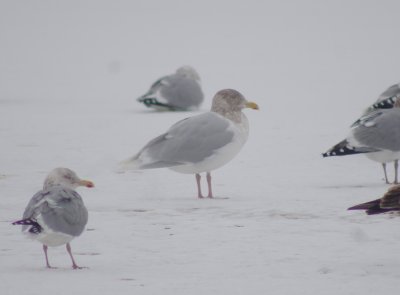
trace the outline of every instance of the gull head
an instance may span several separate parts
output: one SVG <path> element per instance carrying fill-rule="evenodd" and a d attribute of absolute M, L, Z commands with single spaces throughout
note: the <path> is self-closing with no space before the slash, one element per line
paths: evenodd
<path fill-rule="evenodd" d="M 247 101 L 243 95 L 239 92 L 233 89 L 224 89 L 217 92 L 213 99 L 211 110 L 212 111 L 219 113 L 222 115 L 229 113 L 236 113 L 241 111 L 242 109 L 247 108 L 258 110 L 259 108 L 257 104 L 253 102 Z"/>
<path fill-rule="evenodd" d="M 87 180 L 83 180 L 79 178 L 75 172 L 67 168 L 55 168 L 49 173 L 44 182 L 44 187 L 42 188 L 46 189 L 52 186 L 59 185 L 72 189 L 75 189 L 80 186 L 83 186 L 91 188 L 95 186 L 94 185 L 93 182 Z"/>
<path fill-rule="evenodd" d="M 177 69 L 176 72 L 177 75 L 180 76 L 195 80 L 199 82 L 201 80 L 199 75 L 195 69 L 190 66 L 186 65 Z"/>

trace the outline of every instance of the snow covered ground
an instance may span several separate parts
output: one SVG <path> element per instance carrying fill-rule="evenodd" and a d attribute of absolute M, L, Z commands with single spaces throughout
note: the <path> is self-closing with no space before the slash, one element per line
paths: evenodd
<path fill-rule="evenodd" d="M 346 136 L 350 124 L 385 88 L 399 81 L 398 1 L 392 1 L 162 1 L 21 1 L 1 0 L 0 5 L 0 210 L 0 294 L 11 294 L 287 294 L 395 294 L 400 276 L 398 217 L 390 215 L 372 216 L 346 210 L 349 206 L 378 197 L 387 190 L 380 165 L 360 156 L 322 159 L 320 154 Z M 134 101 L 157 78 L 184 64 L 193 65 L 201 75 L 206 99 L 201 111 L 208 110 L 215 91 L 224 88 L 235 88 L 260 105 L 260 111 L 245 110 L 250 122 L 250 137 L 242 152 L 229 164 L 213 173 L 217 200 L 196 200 L 195 177 L 162 169 L 119 174 L 114 172 L 116 163 L 134 154 L 149 140 L 177 121 L 195 113 L 157 113 L 149 111 Z M 67 166 L 97 185 L 94 189 L 79 188 L 90 213 L 87 231 L 71 243 L 77 262 L 90 269 L 73 271 L 64 247 L 50 249 L 50 262 L 59 269 L 46 270 L 40 243 L 27 240 L 11 222 L 20 217 L 30 197 L 41 188 L 45 176 L 53 167 Z"/>

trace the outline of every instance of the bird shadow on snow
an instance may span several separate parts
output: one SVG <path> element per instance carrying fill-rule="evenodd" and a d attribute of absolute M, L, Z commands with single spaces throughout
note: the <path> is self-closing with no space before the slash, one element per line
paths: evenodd
<path fill-rule="evenodd" d="M 200 109 L 194 110 L 177 110 L 173 111 L 167 110 L 144 109 L 132 109 L 128 110 L 122 111 L 127 114 L 136 114 L 155 115 L 161 115 L 166 114 L 164 115 L 179 114 L 185 114 L 189 116 L 200 114 L 206 112 L 207 110 Z"/>
<path fill-rule="evenodd" d="M 57 266 L 50 268 L 45 267 L 47 266 L 29 267 L 28 267 L 24 265 L 23 267 L 16 267 L 13 269 L 19 273 L 24 273 L 22 272 L 29 273 L 34 273 L 38 274 L 43 273 L 57 273 L 64 272 L 62 273 L 69 272 L 73 272 L 71 273 L 85 271 L 90 271 L 90 267 L 83 266 L 83 267 L 78 269 L 74 269 L 70 266 Z"/>
<path fill-rule="evenodd" d="M 173 111 L 165 110 L 146 109 L 131 109 L 124 112 L 134 114 L 172 114 L 176 113 L 180 114 L 189 113 L 194 113 L 199 112 L 201 111 L 183 110 L 177 110 Z"/>
<path fill-rule="evenodd" d="M 215 196 L 212 198 L 205 197 L 198 200 L 201 200 L 199 201 L 204 200 L 211 200 L 209 201 L 218 200 L 225 200 L 230 199 L 230 197 L 220 196 Z"/>
<path fill-rule="evenodd" d="M 324 189 L 337 189 L 348 188 L 352 189 L 361 188 L 371 188 L 388 187 L 392 185 L 393 184 L 379 183 L 366 183 L 354 184 L 345 183 L 341 184 L 317 185 L 314 187 Z"/>
<path fill-rule="evenodd" d="M 157 199 L 158 201 L 163 202 L 168 202 L 173 201 L 178 202 L 184 204 L 192 203 L 195 204 L 201 204 L 209 202 L 227 200 L 234 200 L 234 198 L 222 196 L 215 196 L 212 198 L 205 197 L 201 198 L 196 197 L 198 196 L 190 195 L 189 196 L 182 194 L 184 195 L 174 196 L 166 196 L 165 198 L 161 198 Z"/>

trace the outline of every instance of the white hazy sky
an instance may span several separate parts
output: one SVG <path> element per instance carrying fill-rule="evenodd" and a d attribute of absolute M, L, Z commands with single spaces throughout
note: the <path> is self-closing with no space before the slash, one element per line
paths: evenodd
<path fill-rule="evenodd" d="M 388 86 L 400 81 L 399 56 L 398 17 L 400 2 L 396 1 L 162 1 L 97 1 L 78 0 L 58 1 L 46 0 L 30 1 L 0 0 L 0 100 L 51 99 L 121 99 L 130 100 L 143 93 L 156 78 L 172 72 L 182 64 L 189 64 L 195 67 L 201 75 L 206 96 L 211 97 L 217 90 L 228 87 L 235 88 L 258 101 L 265 99 L 271 107 L 284 107 L 298 101 L 324 106 L 330 99 L 336 99 L 339 104 L 344 103 L 349 99 L 360 100 L 358 109 L 368 104 Z"/>

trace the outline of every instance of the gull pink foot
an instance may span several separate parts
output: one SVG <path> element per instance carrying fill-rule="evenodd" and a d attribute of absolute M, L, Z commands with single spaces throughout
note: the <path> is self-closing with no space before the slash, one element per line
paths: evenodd
<path fill-rule="evenodd" d="M 82 267 L 77 265 L 73 265 L 72 268 L 75 269 L 88 269 L 88 267 Z"/>

